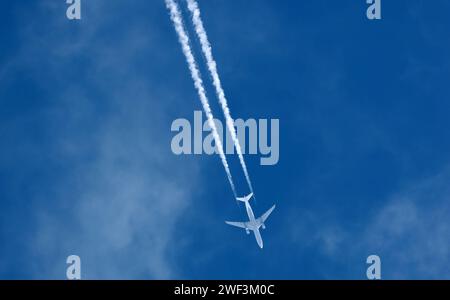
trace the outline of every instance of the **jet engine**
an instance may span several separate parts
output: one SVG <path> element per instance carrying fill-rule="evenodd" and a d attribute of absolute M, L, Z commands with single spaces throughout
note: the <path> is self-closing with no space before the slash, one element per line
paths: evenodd
<path fill-rule="evenodd" d="M 250 234 L 250 232 L 248 228 L 245 228 L 247 234 Z"/>
<path fill-rule="evenodd" d="M 261 224 L 262 229 L 265 229 L 266 228 L 264 223 Z"/>

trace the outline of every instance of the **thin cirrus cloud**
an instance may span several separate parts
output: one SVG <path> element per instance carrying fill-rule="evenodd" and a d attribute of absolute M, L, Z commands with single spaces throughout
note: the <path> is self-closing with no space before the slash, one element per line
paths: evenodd
<path fill-rule="evenodd" d="M 335 214 L 325 210 L 320 212 L 307 210 L 297 217 L 301 219 L 300 226 L 292 227 L 288 237 L 281 238 L 292 242 L 297 245 L 299 251 L 314 249 L 329 261 L 347 266 L 340 271 L 341 277 L 359 279 L 365 276 L 363 272 L 365 264 L 364 258 L 374 254 L 380 256 L 382 263 L 382 279 L 441 279 L 450 277 L 450 273 L 447 267 L 450 262 L 450 223 L 448 219 L 450 212 L 448 180 L 450 180 L 450 167 L 446 166 L 434 176 L 410 183 L 400 190 L 380 201 L 380 205 L 374 209 L 366 211 L 364 222 L 360 222 L 356 227 L 341 224 Z M 322 276 L 327 276 L 325 267 Z M 288 218 L 286 222 L 292 222 L 292 218 Z"/>
<path fill-rule="evenodd" d="M 65 278 L 65 258 L 73 253 L 82 257 L 83 278 L 177 278 L 178 271 L 170 258 L 172 240 L 178 219 L 187 208 L 197 180 L 198 167 L 187 159 L 182 165 L 171 152 L 167 132 L 171 102 L 162 100 L 181 99 L 180 95 L 165 88 L 153 75 L 139 68 L 141 61 L 151 62 L 148 67 L 162 68 L 171 62 L 169 57 L 159 56 L 160 66 L 148 57 L 148 53 L 159 53 L 153 46 L 163 38 L 141 19 L 129 23 L 129 27 L 120 29 L 121 24 L 115 24 L 114 18 L 124 18 L 117 8 L 106 2 L 97 2 L 85 7 L 86 24 L 68 24 L 60 13 L 62 5 L 46 2 L 36 11 L 46 10 L 51 17 L 35 19 L 19 30 L 20 42 L 19 49 L 2 76 L 14 79 L 26 72 L 42 95 L 34 95 L 30 98 L 35 108 L 29 118 L 21 117 L 5 121 L 12 135 L 24 134 L 24 127 L 35 124 L 35 129 L 19 140 L 14 138 L 1 152 L 9 154 L 10 168 L 16 168 L 21 162 L 28 167 L 33 166 L 47 181 L 41 186 L 32 186 L 33 192 L 24 199 L 29 220 L 22 222 L 20 229 L 10 228 L 25 247 L 20 247 L 13 241 L 8 247 L 22 249 L 20 261 L 28 261 L 29 266 L 17 270 L 19 278 Z M 2 262 L 7 268 L 2 270 L 0 276 L 10 278 L 13 266 Z M 105 28 L 117 25 L 119 30 L 104 32 Z M 41 140 L 32 137 L 37 134 L 45 135 Z M 101 14 L 103 18 L 92 18 Z"/>

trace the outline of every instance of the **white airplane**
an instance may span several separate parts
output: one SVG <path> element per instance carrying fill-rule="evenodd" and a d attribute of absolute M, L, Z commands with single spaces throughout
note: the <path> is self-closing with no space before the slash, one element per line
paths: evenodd
<path fill-rule="evenodd" d="M 245 203 L 246 210 L 250 221 L 244 222 L 235 222 L 225 221 L 225 223 L 234 226 L 245 229 L 247 234 L 250 234 L 250 230 L 253 231 L 257 242 L 260 248 L 263 248 L 263 243 L 261 235 L 259 229 L 261 226 L 264 230 L 265 228 L 264 222 L 269 216 L 275 208 L 275 205 L 274 205 L 260 217 L 256 219 L 249 203 L 249 201 L 253 195 L 253 192 L 247 196 L 242 198 L 237 197 L 236 199 Z"/>

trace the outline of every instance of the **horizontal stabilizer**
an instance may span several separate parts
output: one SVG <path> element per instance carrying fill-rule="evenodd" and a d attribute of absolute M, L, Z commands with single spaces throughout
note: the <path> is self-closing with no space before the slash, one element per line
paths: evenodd
<path fill-rule="evenodd" d="M 245 197 L 239 197 L 235 198 L 239 201 L 246 202 L 248 202 L 253 195 L 253 193 L 251 193 Z"/>

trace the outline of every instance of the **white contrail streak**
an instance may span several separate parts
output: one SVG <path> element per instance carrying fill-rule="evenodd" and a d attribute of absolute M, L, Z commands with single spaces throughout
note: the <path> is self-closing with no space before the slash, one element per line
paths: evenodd
<path fill-rule="evenodd" d="M 188 8 L 192 15 L 192 20 L 197 34 L 199 38 L 202 50 L 207 62 L 208 69 L 212 78 L 216 93 L 217 96 L 221 105 L 226 122 L 227 127 L 231 135 L 237 153 L 248 185 L 251 192 L 253 193 L 253 189 L 248 172 L 241 148 L 235 129 L 233 120 L 230 113 L 225 95 L 218 73 L 215 60 L 214 60 L 210 44 L 200 16 L 200 11 L 197 2 L 194 0 L 187 0 Z"/>
<path fill-rule="evenodd" d="M 199 96 L 210 127 L 221 159 L 234 195 L 236 196 L 236 192 L 229 167 L 224 152 L 222 142 L 218 134 L 210 106 L 208 101 L 199 70 L 196 63 L 192 50 L 189 43 L 189 38 L 182 21 L 181 13 L 178 6 L 174 0 L 165 0 L 166 5 L 170 13 L 170 16 L 175 28 L 176 32 L 188 65 L 194 84 Z"/>

